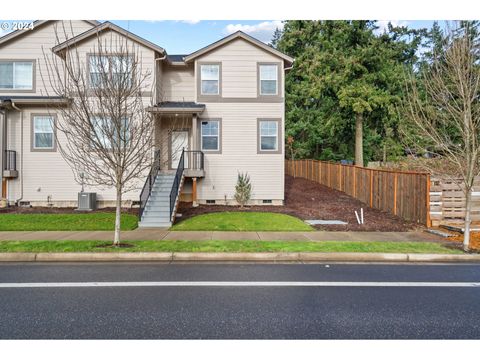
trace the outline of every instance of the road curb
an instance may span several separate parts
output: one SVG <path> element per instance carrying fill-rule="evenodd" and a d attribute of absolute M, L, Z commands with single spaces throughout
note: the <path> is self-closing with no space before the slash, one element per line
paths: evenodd
<path fill-rule="evenodd" d="M 201 253 L 176 253 L 166 252 L 150 253 L 143 253 L 0 253 L 0 262 L 124 262 L 156 261 L 161 262 L 229 262 L 233 261 L 256 262 L 389 262 L 393 263 L 412 262 L 480 262 L 480 254 L 411 254 L 389 253 L 327 253 L 313 252 L 291 253 Z"/>

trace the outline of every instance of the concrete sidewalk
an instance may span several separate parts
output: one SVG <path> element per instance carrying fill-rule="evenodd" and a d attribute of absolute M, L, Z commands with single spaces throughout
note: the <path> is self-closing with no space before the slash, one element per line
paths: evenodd
<path fill-rule="evenodd" d="M 406 232 L 331 232 L 323 231 L 301 232 L 237 232 L 231 231 L 227 232 L 223 231 L 173 231 L 154 229 L 138 229 L 130 231 L 122 231 L 121 237 L 121 241 L 148 240 L 189 240 L 196 241 L 219 240 L 251 240 L 274 241 L 381 241 L 408 242 L 445 242 L 445 240 L 437 236 L 422 231 Z M 113 231 L 0 231 L 0 240 L 11 240 L 15 241 L 36 240 L 104 240 L 108 241 L 113 239 Z"/>

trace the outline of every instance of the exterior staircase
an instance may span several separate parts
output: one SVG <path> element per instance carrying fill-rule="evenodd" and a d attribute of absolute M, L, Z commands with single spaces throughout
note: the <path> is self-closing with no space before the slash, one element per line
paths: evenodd
<path fill-rule="evenodd" d="M 170 216 L 170 195 L 175 177 L 174 173 L 159 173 L 157 175 L 149 197 L 139 223 L 139 227 L 143 228 L 148 227 L 170 227 L 172 224 Z"/>

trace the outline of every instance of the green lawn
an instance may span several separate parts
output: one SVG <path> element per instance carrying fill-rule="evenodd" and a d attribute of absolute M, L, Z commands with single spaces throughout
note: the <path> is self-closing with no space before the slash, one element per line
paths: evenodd
<path fill-rule="evenodd" d="M 0 214 L 0 231 L 59 231 L 96 230 L 114 230 L 115 217 L 115 213 L 99 212 L 91 213 L 57 214 Z M 137 216 L 129 214 L 122 214 L 121 230 L 131 230 L 137 228 Z"/>
<path fill-rule="evenodd" d="M 179 222 L 172 227 L 171 230 L 184 231 L 312 231 L 314 229 L 299 219 L 288 215 L 275 213 L 261 212 L 219 212 L 217 213 L 210 213 L 196 216 Z"/>
<path fill-rule="evenodd" d="M 460 254 L 461 250 L 448 249 L 437 243 L 407 242 L 294 242 L 272 241 L 186 241 L 182 240 L 174 241 L 133 241 L 127 242 L 135 246 L 128 248 L 98 248 L 97 245 L 110 244 L 112 242 L 98 241 L 40 241 L 0 241 L 0 252 L 358 252 L 381 253 L 427 253 Z"/>

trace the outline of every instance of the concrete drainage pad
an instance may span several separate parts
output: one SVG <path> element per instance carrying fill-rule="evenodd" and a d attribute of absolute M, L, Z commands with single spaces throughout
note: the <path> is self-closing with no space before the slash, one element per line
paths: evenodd
<path fill-rule="evenodd" d="M 348 223 L 343 221 L 337 220 L 305 220 L 306 223 L 310 225 L 347 225 Z"/>

